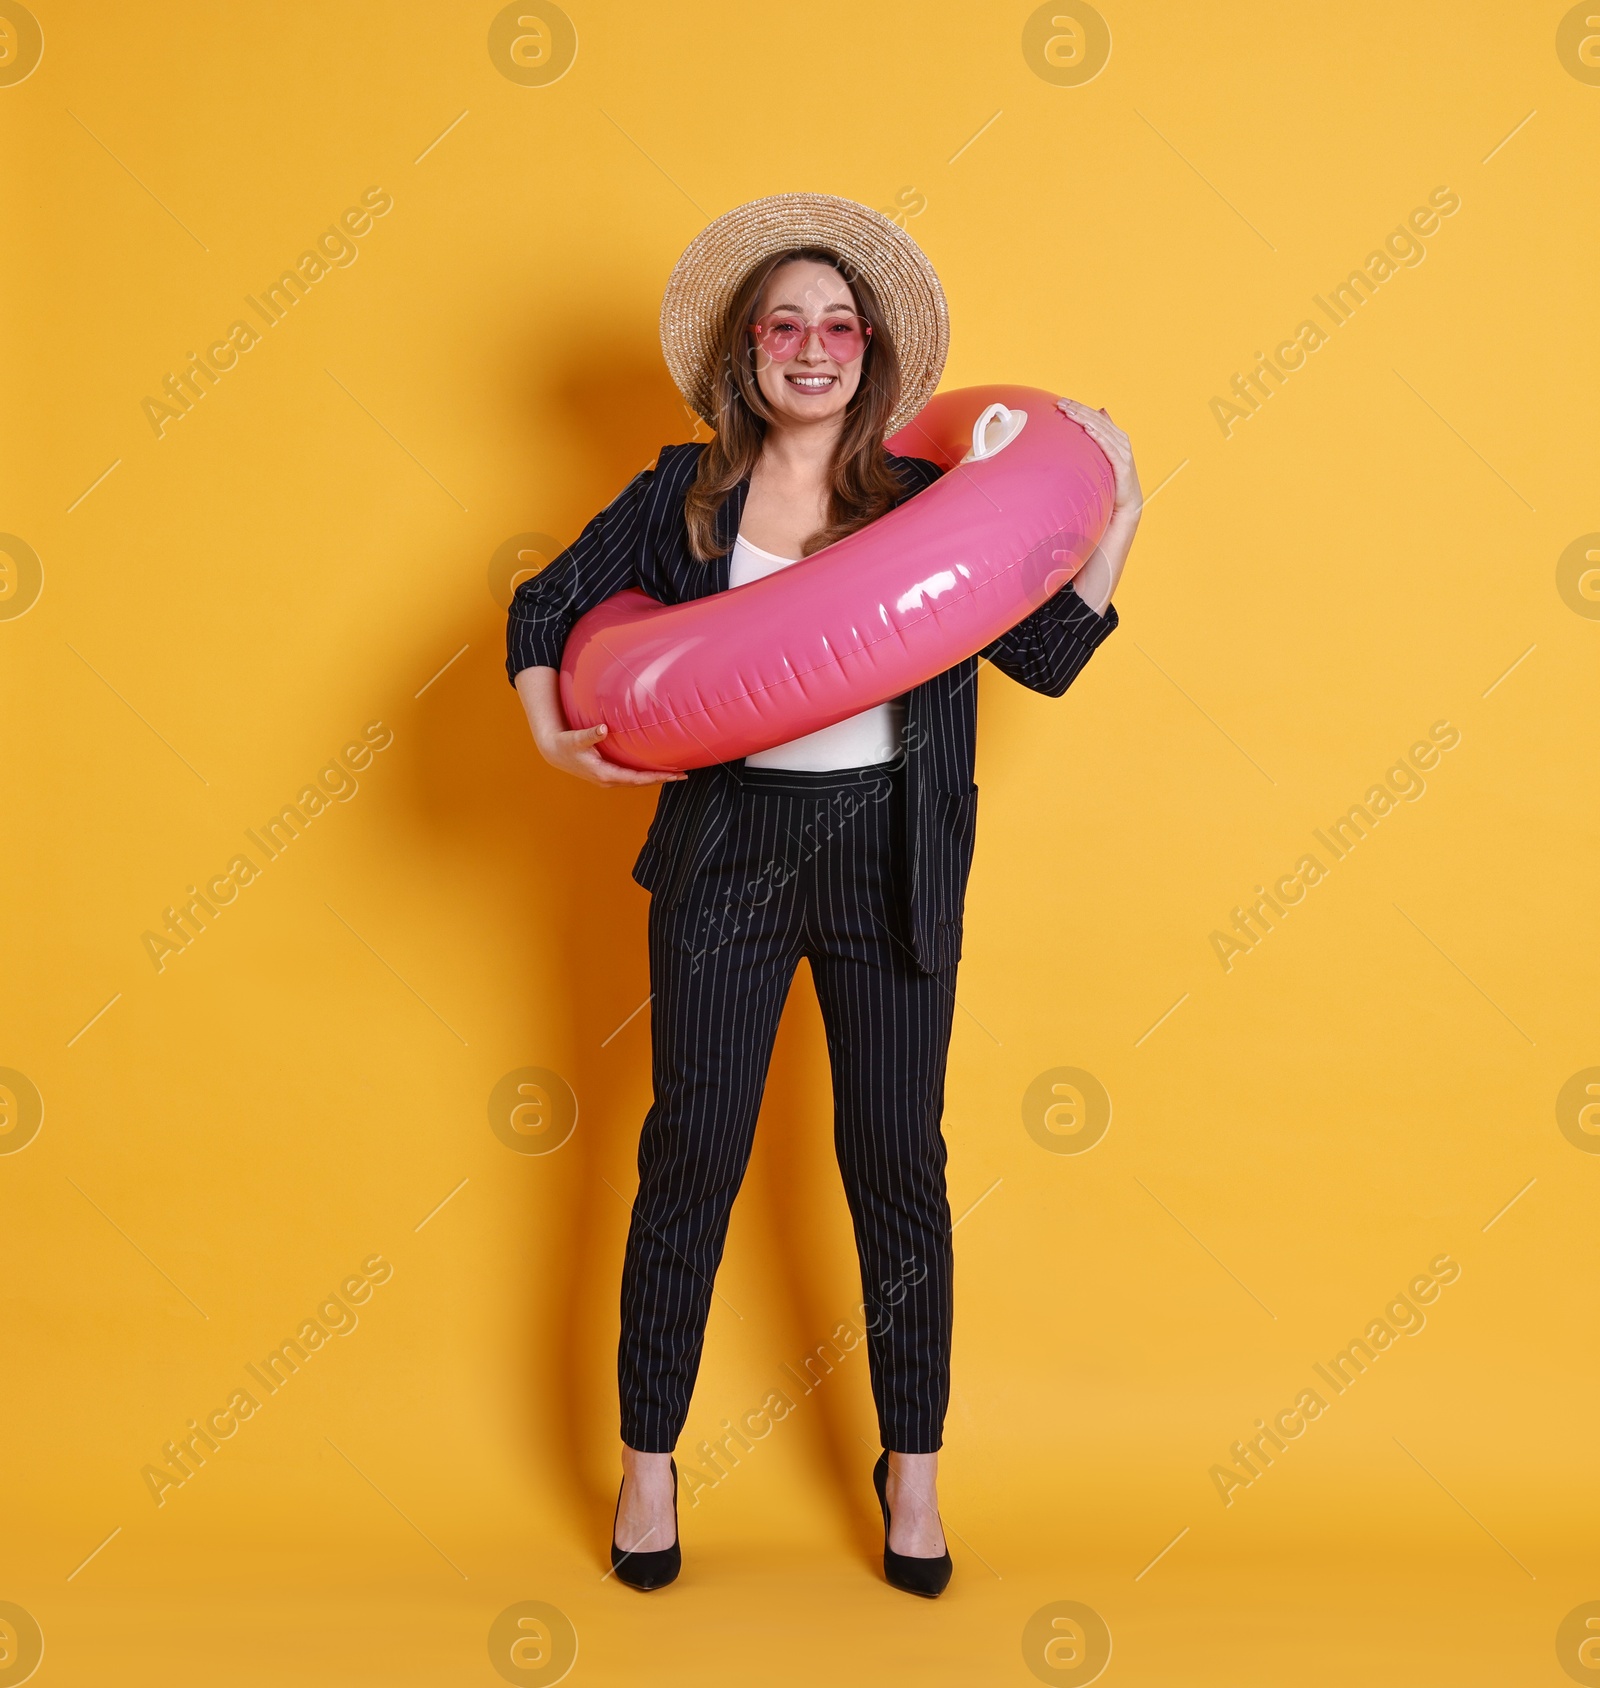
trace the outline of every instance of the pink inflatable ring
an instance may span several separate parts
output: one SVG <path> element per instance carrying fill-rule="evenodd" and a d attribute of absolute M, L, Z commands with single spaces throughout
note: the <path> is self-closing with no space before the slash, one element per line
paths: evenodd
<path fill-rule="evenodd" d="M 1059 591 L 1086 562 L 1110 518 L 1114 485 L 1111 466 L 1088 434 L 1057 409 L 1054 395 L 1029 387 L 985 386 L 941 394 L 887 443 L 890 452 L 933 460 L 950 473 L 870 526 L 762 580 L 689 602 L 666 606 L 636 590 L 622 591 L 580 618 L 566 642 L 561 673 L 562 706 L 572 727 L 607 724 L 602 753 L 615 763 L 646 770 L 680 770 L 728 761 L 801 737 L 905 692 L 982 649 Z"/>

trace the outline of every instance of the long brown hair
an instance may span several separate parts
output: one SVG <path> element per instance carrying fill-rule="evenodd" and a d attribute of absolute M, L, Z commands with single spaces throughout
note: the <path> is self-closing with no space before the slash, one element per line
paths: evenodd
<path fill-rule="evenodd" d="M 882 444 L 901 392 L 897 353 L 880 304 L 868 280 L 833 251 L 806 246 L 777 254 L 752 269 L 730 303 L 718 342 L 715 393 L 715 437 L 704 450 L 685 506 L 691 552 L 704 563 L 726 551 L 716 532 L 718 514 L 731 489 L 752 474 L 773 414 L 760 390 L 755 374 L 753 338 L 748 332 L 770 277 L 780 266 L 802 259 L 834 267 L 850 287 L 858 313 L 872 326 L 857 390 L 849 402 L 831 467 L 826 525 L 808 538 L 801 555 L 809 555 L 884 515 L 904 493 L 891 469 Z"/>

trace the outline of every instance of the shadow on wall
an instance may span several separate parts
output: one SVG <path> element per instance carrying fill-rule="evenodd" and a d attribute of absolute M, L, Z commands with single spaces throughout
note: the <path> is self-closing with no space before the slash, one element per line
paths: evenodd
<path fill-rule="evenodd" d="M 579 1128 L 555 1157 L 530 1160 L 534 1236 L 522 1333 L 524 1402 L 531 1481 L 544 1487 L 560 1472 L 574 1527 L 604 1556 L 617 1482 L 615 1353 L 621 1261 L 633 1191 L 638 1131 L 649 1096 L 649 1008 L 622 1026 L 647 997 L 646 896 L 629 877 L 657 798 L 653 789 L 603 790 L 559 775 L 540 760 L 503 670 L 504 612 L 489 595 L 486 566 L 499 534 L 469 563 L 463 613 L 447 633 L 431 630 L 413 665 L 425 673 L 430 654 L 469 644 L 469 655 L 427 695 L 414 720 L 421 832 L 436 845 L 430 871 L 449 875 L 502 911 L 511 973 L 527 983 L 506 1014 L 516 1028 L 496 1052 L 493 1078 L 515 1065 L 545 1065 L 563 1074 L 580 1100 Z M 694 424 L 668 376 L 652 336 L 557 341 L 559 362 L 542 334 L 518 350 L 513 366 L 529 370 L 528 427 L 553 443 L 506 498 L 508 532 L 538 529 L 566 543 L 666 444 L 694 437 Z M 783 1326 L 747 1334 L 767 1369 L 813 1345 L 841 1316 L 814 1280 L 820 1234 L 842 1241 L 851 1272 L 833 1281 L 856 1285 L 846 1212 L 832 1160 L 826 1064 L 819 1031 L 794 1036 L 792 1011 L 785 1026 L 752 1183 L 735 1216 L 771 1255 L 788 1313 Z M 815 1422 L 829 1464 L 840 1474 L 858 1450 L 839 1413 L 845 1401 L 829 1398 Z M 836 1214 L 819 1227 L 815 1202 L 794 1200 L 831 1176 Z M 465 1099 L 461 1117 L 482 1122 L 486 1096 Z"/>

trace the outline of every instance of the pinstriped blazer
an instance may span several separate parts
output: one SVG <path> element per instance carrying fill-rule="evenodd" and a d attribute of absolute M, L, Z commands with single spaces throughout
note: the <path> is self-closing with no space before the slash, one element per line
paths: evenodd
<path fill-rule="evenodd" d="M 690 552 L 683 508 L 704 446 L 697 443 L 663 447 L 654 467 L 641 473 L 545 570 L 519 585 L 509 611 L 507 676 L 534 665 L 559 668 L 567 636 L 578 617 L 624 588 L 636 588 L 667 604 L 695 599 L 728 588 L 731 546 L 742 518 L 747 482 L 732 490 L 717 519 L 723 555 L 703 565 Z M 974 781 L 978 657 L 971 657 L 915 688 L 905 697 L 906 937 L 916 964 L 928 972 L 953 966 L 960 957 L 964 898 L 975 842 L 977 791 Z M 692 770 L 687 780 L 662 785 L 657 811 L 634 869 L 634 879 L 653 894 L 679 899 L 726 825 L 743 761 Z M 1065 588 L 980 653 L 1003 672 L 1030 689 L 1052 696 L 1062 695 L 1119 619 L 1113 605 L 1100 616 L 1072 590 Z M 938 466 L 924 459 L 891 457 L 891 464 L 909 499 L 940 477 Z"/>

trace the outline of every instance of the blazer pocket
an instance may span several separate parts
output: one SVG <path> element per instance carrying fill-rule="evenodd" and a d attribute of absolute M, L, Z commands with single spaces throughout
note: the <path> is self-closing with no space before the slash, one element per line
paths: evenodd
<path fill-rule="evenodd" d="M 930 884 L 935 920 L 941 924 L 959 924 L 962 919 L 965 892 L 975 846 L 978 792 L 974 784 L 965 792 L 935 791 L 930 794 L 934 836 L 932 840 Z"/>
<path fill-rule="evenodd" d="M 681 861 L 685 843 L 685 831 L 693 826 L 704 803 L 703 782 L 683 781 L 662 784 L 656 810 L 633 871 L 635 881 L 652 893 L 658 891 Z"/>
<path fill-rule="evenodd" d="M 966 840 L 969 847 L 975 835 L 978 788 L 973 784 L 966 792 L 938 790 L 933 792 L 935 814 L 939 820 L 941 833 Z"/>

